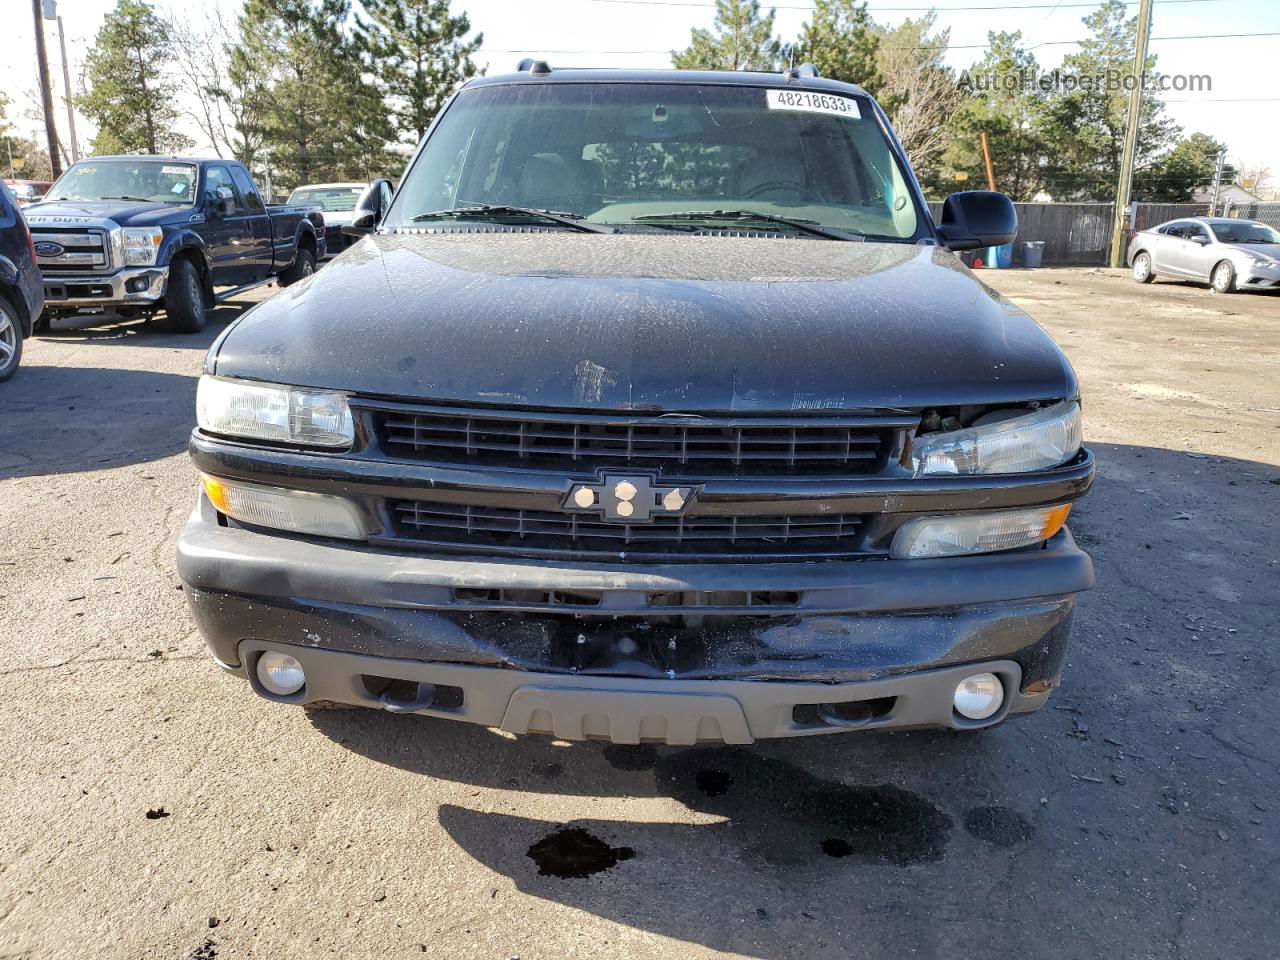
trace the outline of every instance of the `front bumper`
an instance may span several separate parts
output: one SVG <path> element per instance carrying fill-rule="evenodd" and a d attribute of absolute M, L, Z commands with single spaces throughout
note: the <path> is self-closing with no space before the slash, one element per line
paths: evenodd
<path fill-rule="evenodd" d="M 168 265 L 122 269 L 111 275 L 77 275 L 45 274 L 44 281 L 46 308 L 55 312 L 74 312 L 81 308 L 119 307 L 132 305 L 152 306 L 164 297 L 169 271 Z"/>
<path fill-rule="evenodd" d="M 1280 264 L 1252 264 L 1248 267 L 1240 269 L 1237 279 L 1237 288 L 1242 289 L 1275 289 L 1280 288 Z"/>
<path fill-rule="evenodd" d="M 203 496 L 179 542 L 178 563 L 191 611 L 215 659 L 269 697 L 294 703 L 329 700 L 460 719 L 521 732 L 542 731 L 569 738 L 745 741 L 859 728 L 984 726 L 1040 706 L 1058 681 L 1076 593 L 1093 586 L 1092 564 L 1065 530 L 1043 547 L 978 557 L 915 561 L 877 559 L 807 563 L 621 565 L 477 560 L 303 539 L 222 525 Z M 983 670 L 998 673 L 1006 687 L 1005 705 L 994 717 L 975 723 L 953 714 L 950 696 L 960 678 Z M 676 593 L 694 597 L 724 591 L 791 591 L 799 597 L 793 608 L 744 609 L 696 604 L 675 609 L 647 607 L 648 598 Z M 301 693 L 281 698 L 263 692 L 253 666 L 265 649 L 286 650 L 303 662 L 309 680 Z M 601 591 L 601 607 L 585 613 L 530 600 L 557 591 Z M 499 586 L 503 592 L 478 601 L 475 591 Z"/>

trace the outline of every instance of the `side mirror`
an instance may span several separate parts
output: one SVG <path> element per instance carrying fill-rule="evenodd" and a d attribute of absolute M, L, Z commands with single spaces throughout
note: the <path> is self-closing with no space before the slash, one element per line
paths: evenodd
<path fill-rule="evenodd" d="M 944 204 L 941 221 L 937 226 L 937 235 L 950 250 L 958 251 L 1003 245 L 1012 242 L 1017 233 L 1017 215 L 1013 203 L 1006 195 L 991 191 L 968 191 L 949 194 Z"/>
<path fill-rule="evenodd" d="M 358 199 L 354 209 L 352 223 L 341 228 L 342 234 L 354 237 L 362 237 L 372 233 L 381 221 L 386 212 L 384 198 L 391 195 L 392 188 L 390 180 L 375 180 L 368 185 Z"/>
<path fill-rule="evenodd" d="M 1201 234 L 1198 234 L 1191 237 L 1191 240 L 1198 245 L 1205 246 L 1209 244 L 1209 238 Z"/>

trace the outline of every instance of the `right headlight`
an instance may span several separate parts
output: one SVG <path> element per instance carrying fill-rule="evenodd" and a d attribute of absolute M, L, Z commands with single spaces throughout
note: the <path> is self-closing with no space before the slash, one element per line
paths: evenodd
<path fill-rule="evenodd" d="M 201 430 L 218 435 L 319 447 L 348 448 L 354 443 L 354 425 L 345 394 L 204 375 L 199 381 L 197 393 L 197 419 Z"/>
<path fill-rule="evenodd" d="M 917 436 L 912 446 L 911 459 L 914 477 L 926 476 L 1021 473 L 1048 469 L 1068 462 L 1076 456 L 1082 444 L 1082 429 L 1079 403 L 1068 400 L 1024 415 L 966 429 Z"/>

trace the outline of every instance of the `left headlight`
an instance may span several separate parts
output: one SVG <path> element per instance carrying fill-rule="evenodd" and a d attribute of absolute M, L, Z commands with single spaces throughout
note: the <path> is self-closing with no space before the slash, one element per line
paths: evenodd
<path fill-rule="evenodd" d="M 1020 473 L 1047 469 L 1067 463 L 1077 455 L 1082 444 L 1082 428 L 1079 404 L 1073 400 L 1052 405 L 1031 413 L 961 430 L 918 436 L 913 443 L 911 457 L 914 476 Z"/>
<path fill-rule="evenodd" d="M 125 264 L 131 266 L 147 266 L 155 264 L 163 238 L 163 231 L 159 228 L 124 228 L 123 233 L 123 244 Z"/>
<path fill-rule="evenodd" d="M 354 425 L 345 394 L 222 378 L 205 375 L 199 382 L 197 394 L 197 420 L 201 429 L 210 433 L 242 438 L 320 447 L 347 448 L 354 443 Z"/>

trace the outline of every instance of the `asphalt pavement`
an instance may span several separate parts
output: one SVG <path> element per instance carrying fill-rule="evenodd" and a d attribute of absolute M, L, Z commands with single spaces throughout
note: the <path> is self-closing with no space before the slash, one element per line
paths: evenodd
<path fill-rule="evenodd" d="M 141 324 L 64 324 L 28 343 L 22 371 L 0 391 L 0 958 L 214 958 L 707 958 L 1272 958 L 1280 941 L 1280 720 L 1276 711 L 1280 598 L 1280 296 L 1220 295 L 1177 282 L 1141 287 L 1110 270 L 987 271 L 983 278 L 1038 317 L 1069 353 L 1085 386 L 1086 441 L 1098 456 L 1099 480 L 1070 523 L 1096 561 L 1099 586 L 1080 601 L 1063 685 L 1045 710 L 978 735 L 937 732 L 838 735 L 727 748 L 626 747 L 507 735 L 449 721 L 357 711 L 313 711 L 268 704 L 210 664 L 186 611 L 173 563 L 175 539 L 195 498 L 195 475 L 184 453 L 203 353 L 218 331 L 263 292 L 219 309 L 201 336 L 153 333 Z"/>

